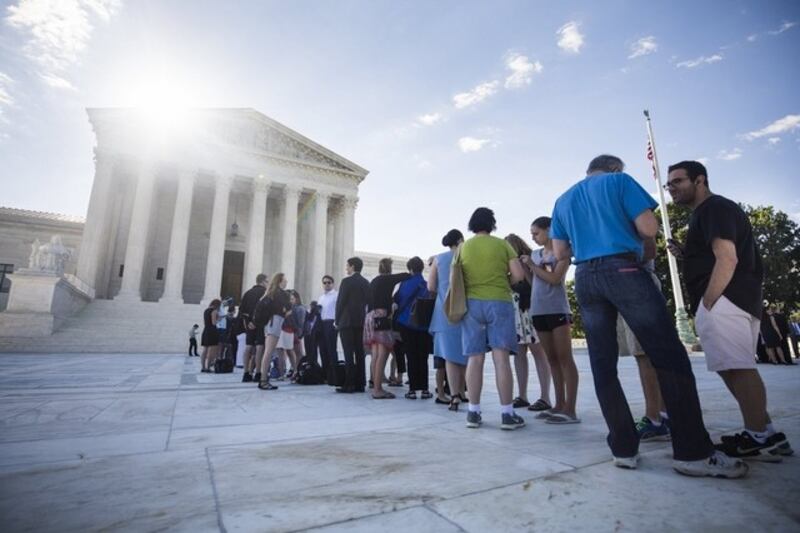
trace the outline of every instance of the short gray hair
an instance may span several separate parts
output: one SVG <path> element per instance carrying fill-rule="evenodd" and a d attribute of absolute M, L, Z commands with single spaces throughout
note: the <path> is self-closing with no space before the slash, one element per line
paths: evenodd
<path fill-rule="evenodd" d="M 624 162 L 618 157 L 608 154 L 604 154 L 596 157 L 590 162 L 586 172 L 587 174 L 598 171 L 610 173 L 621 172 L 624 170 L 625 166 Z"/>

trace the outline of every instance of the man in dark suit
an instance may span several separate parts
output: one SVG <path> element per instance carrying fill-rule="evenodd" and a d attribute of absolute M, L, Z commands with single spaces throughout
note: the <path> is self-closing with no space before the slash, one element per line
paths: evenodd
<path fill-rule="evenodd" d="M 366 383 L 365 372 L 365 356 L 363 344 L 363 329 L 370 288 L 369 283 L 361 274 L 363 262 L 358 256 L 347 259 L 346 270 L 348 276 L 341 281 L 336 306 L 335 321 L 342 344 L 345 361 L 346 376 L 344 385 L 335 391 L 344 393 L 364 392 Z"/>

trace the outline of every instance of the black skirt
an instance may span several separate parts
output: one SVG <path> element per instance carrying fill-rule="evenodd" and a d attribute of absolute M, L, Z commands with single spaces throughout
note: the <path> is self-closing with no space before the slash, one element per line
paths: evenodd
<path fill-rule="evenodd" d="M 216 327 L 205 327 L 202 332 L 201 343 L 202 346 L 218 346 L 220 343 L 219 332 Z"/>

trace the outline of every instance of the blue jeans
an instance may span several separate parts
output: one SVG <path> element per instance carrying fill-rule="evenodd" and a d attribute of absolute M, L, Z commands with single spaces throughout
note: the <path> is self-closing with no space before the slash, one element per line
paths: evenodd
<path fill-rule="evenodd" d="M 603 257 L 579 264 L 576 269 L 575 288 L 587 339 L 596 394 L 609 430 L 607 441 L 615 457 L 632 457 L 638 452 L 639 440 L 629 406 L 617 375 L 618 349 L 616 330 L 617 313 L 621 314 L 639 341 L 656 370 L 663 399 L 670 418 L 674 459 L 688 461 L 704 459 L 712 454 L 713 446 L 704 425 L 694 377 L 688 355 L 680 340 L 662 294 L 654 284 L 649 274 L 635 262 L 617 257 Z"/>

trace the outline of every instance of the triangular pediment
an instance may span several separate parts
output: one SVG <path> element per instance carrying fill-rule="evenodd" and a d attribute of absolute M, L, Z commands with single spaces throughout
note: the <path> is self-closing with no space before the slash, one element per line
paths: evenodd
<path fill-rule="evenodd" d="M 367 170 L 280 123 L 253 109 L 233 109 L 222 111 L 217 115 L 218 121 L 215 132 L 225 142 L 244 150 L 282 159 L 300 162 L 357 175 L 362 178 L 369 174 Z"/>

